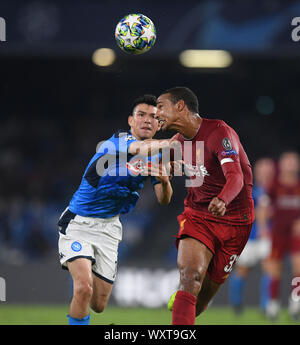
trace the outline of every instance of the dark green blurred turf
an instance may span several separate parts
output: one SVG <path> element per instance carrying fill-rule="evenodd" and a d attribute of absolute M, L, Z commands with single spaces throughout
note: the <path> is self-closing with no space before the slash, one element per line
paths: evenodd
<path fill-rule="evenodd" d="M 68 306 L 54 305 L 45 306 L 37 305 L 9 305 L 1 302 L 0 307 L 0 325 L 53 325 L 58 324 L 62 325 L 67 324 L 67 320 Z M 130 308 L 124 308 L 108 307 L 103 314 L 97 314 L 91 311 L 91 324 L 97 325 L 107 325 L 113 323 L 117 325 L 169 325 L 171 322 L 171 313 L 166 308 L 160 309 Z M 278 319 L 276 322 L 271 322 L 263 316 L 257 308 L 248 308 L 239 316 L 235 315 L 231 309 L 227 307 L 216 307 L 212 306 L 196 319 L 196 324 L 211 325 L 220 325 L 224 324 L 231 325 L 279 325 L 300 324 L 300 322 L 295 322 L 291 320 L 286 310 L 282 310 Z"/>

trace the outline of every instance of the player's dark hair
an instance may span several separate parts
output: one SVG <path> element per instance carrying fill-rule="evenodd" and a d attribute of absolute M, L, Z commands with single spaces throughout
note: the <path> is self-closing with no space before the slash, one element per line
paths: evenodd
<path fill-rule="evenodd" d="M 142 104 L 144 104 L 151 105 L 156 107 L 157 103 L 157 97 L 151 94 L 146 94 L 136 98 L 133 102 L 133 110 L 137 105 Z"/>
<path fill-rule="evenodd" d="M 191 112 L 197 113 L 199 112 L 199 108 L 198 99 L 194 92 L 189 89 L 190 88 L 184 87 L 175 87 L 168 89 L 161 94 L 170 94 L 170 101 L 174 104 L 176 104 L 179 100 L 183 100 L 187 107 Z"/>

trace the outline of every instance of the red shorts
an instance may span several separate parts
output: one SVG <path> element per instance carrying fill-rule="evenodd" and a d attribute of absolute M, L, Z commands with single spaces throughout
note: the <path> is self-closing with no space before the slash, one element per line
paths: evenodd
<path fill-rule="evenodd" d="M 196 211 L 190 208 L 186 207 L 183 213 L 177 217 L 180 227 L 178 234 L 176 236 L 176 246 L 178 249 L 179 239 L 186 237 L 191 237 L 203 242 L 214 255 L 208 267 L 207 273 L 213 281 L 219 284 L 224 283 L 232 269 L 248 240 L 252 228 L 252 224 L 242 225 L 223 224 L 206 218 L 204 214 Z"/>
<path fill-rule="evenodd" d="M 277 234 L 273 232 L 272 235 L 272 247 L 270 256 L 272 259 L 281 260 L 283 259 L 285 255 L 292 255 L 298 253 L 299 255 L 300 251 L 300 238 L 299 234 L 298 236 L 288 233 L 284 234 Z"/>

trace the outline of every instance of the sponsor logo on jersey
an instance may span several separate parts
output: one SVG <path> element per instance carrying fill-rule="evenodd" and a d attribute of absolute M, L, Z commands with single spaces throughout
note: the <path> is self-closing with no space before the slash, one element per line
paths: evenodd
<path fill-rule="evenodd" d="M 185 172 L 187 176 L 194 176 L 201 177 L 210 176 L 206 168 L 203 164 L 199 165 L 185 164 Z"/>

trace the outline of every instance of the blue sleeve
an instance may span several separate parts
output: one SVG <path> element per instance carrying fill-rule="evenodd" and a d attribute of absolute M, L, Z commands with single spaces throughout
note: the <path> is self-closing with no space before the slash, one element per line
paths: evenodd
<path fill-rule="evenodd" d="M 116 153 L 123 153 L 123 154 L 127 153 L 129 147 L 131 143 L 138 141 L 132 134 L 125 132 L 118 132 L 120 133 L 116 133 L 111 139 L 111 141 L 115 143 L 116 147 Z"/>

